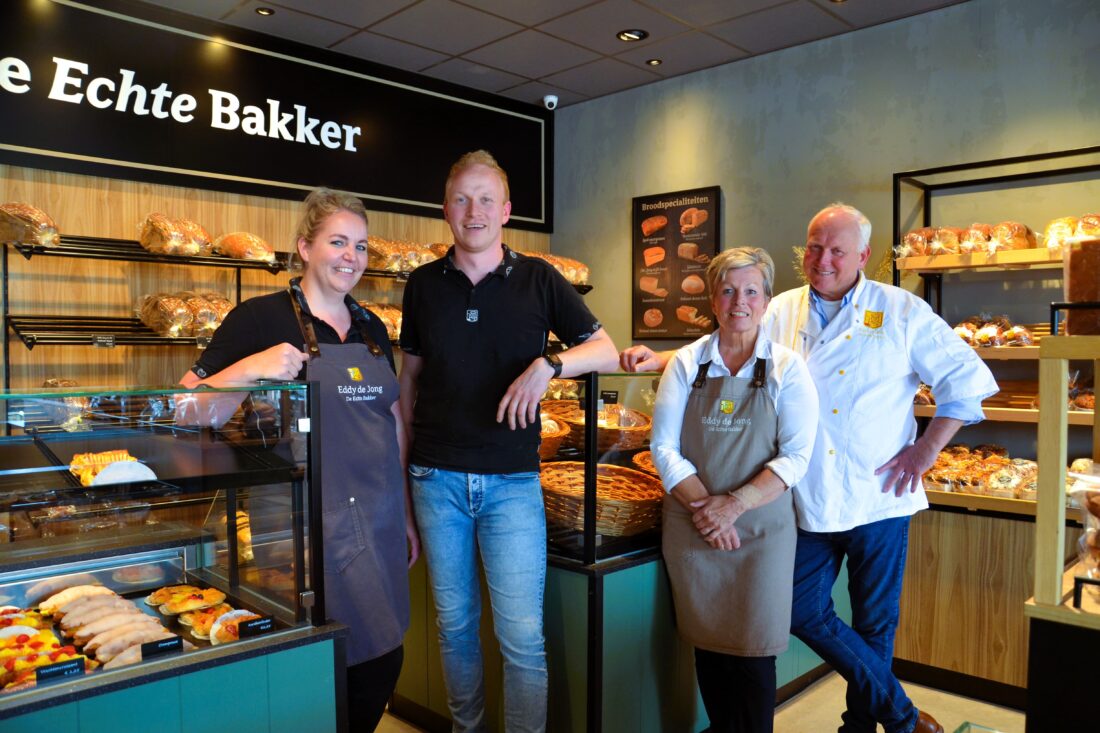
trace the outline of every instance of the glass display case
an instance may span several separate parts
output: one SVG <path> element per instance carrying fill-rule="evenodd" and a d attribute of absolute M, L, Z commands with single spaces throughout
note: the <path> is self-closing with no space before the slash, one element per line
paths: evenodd
<path fill-rule="evenodd" d="M 277 383 L 242 389 L 189 392 L 180 387 L 121 390 L 62 388 L 0 394 L 0 413 L 5 427 L 0 449 L 0 718 L 50 691 L 53 679 L 90 690 L 143 669 L 232 653 L 232 642 L 256 655 L 260 640 L 275 641 L 324 623 L 319 551 L 310 544 L 319 540 L 312 487 L 310 386 L 304 383 Z"/>
<path fill-rule="evenodd" d="M 651 373 L 588 374 L 577 379 L 553 379 L 541 405 L 542 433 L 541 476 L 546 513 L 550 555 L 587 564 L 659 548 L 661 508 L 665 494 L 650 455 L 649 446 L 653 408 L 660 375 Z"/>

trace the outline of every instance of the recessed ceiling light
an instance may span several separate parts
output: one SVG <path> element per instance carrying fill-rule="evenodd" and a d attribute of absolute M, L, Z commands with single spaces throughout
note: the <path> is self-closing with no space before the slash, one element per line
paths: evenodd
<path fill-rule="evenodd" d="M 647 31 L 640 29 L 627 29 L 617 32 L 616 37 L 620 40 L 626 42 L 635 42 L 643 40 L 650 35 Z"/>
<path fill-rule="evenodd" d="M 267 7 L 258 7 L 255 11 L 258 15 L 265 16 L 265 17 L 274 15 L 275 12 L 274 9 Z"/>
<path fill-rule="evenodd" d="M 663 63 L 662 59 L 658 58 L 654 58 L 648 59 L 645 63 L 650 66 L 658 66 Z"/>
<path fill-rule="evenodd" d="M 832 3 L 837 4 L 841 4 L 847 1 L 845 0 L 830 0 Z"/>

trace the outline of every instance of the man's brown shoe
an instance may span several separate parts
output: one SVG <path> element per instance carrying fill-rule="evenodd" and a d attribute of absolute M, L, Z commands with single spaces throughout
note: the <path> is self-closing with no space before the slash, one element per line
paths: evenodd
<path fill-rule="evenodd" d="M 944 733 L 944 728 L 930 715 L 922 711 L 918 711 L 918 719 L 912 733 Z"/>

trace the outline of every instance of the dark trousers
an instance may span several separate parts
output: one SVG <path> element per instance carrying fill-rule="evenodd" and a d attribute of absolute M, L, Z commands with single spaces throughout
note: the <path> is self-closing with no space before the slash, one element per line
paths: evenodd
<path fill-rule="evenodd" d="M 403 645 L 377 658 L 351 666 L 347 668 L 347 695 L 349 732 L 373 732 L 381 719 L 387 704 L 394 691 L 403 662 Z"/>
<path fill-rule="evenodd" d="M 695 648 L 695 663 L 697 679 L 704 705 L 710 721 L 709 732 L 714 733 L 772 733 L 776 698 L 776 657 L 739 657 Z"/>

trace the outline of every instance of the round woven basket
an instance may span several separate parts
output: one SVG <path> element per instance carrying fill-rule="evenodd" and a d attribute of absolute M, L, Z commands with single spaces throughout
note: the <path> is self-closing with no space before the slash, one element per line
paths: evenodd
<path fill-rule="evenodd" d="M 598 464 L 597 469 L 597 497 L 596 530 L 601 535 L 626 536 L 640 533 L 657 526 L 660 520 L 661 508 L 665 492 L 660 482 L 650 475 L 633 469 L 607 464 Z M 584 527 L 584 463 L 572 461 L 547 463 L 541 469 L 541 480 L 547 517 L 550 524 L 569 527 L 579 531 Z"/>
<path fill-rule="evenodd" d="M 656 476 L 658 473 L 654 465 L 651 451 L 645 450 L 632 456 L 632 461 L 635 467 L 641 470 Z"/>
<path fill-rule="evenodd" d="M 618 426 L 597 426 L 597 452 L 601 455 L 613 450 L 623 451 L 646 447 L 652 422 L 650 416 L 640 411 L 618 405 L 607 405 L 605 412 L 618 414 Z M 584 451 L 584 414 L 578 400 L 546 400 L 541 403 L 543 412 L 558 417 L 569 425 L 570 430 L 562 445 Z"/>
<path fill-rule="evenodd" d="M 541 441 L 539 450 L 540 460 L 547 460 L 554 457 L 558 452 L 563 440 L 570 430 L 569 426 L 562 420 L 544 412 L 542 416 L 541 433 Z"/>

